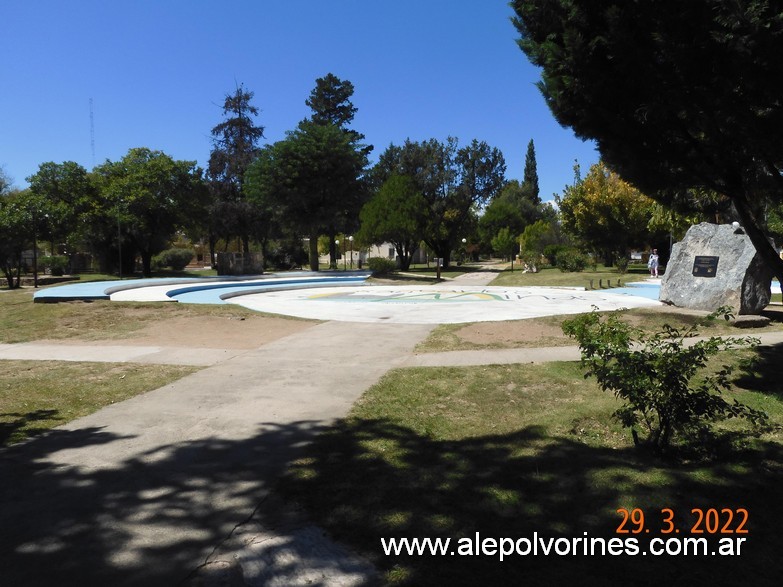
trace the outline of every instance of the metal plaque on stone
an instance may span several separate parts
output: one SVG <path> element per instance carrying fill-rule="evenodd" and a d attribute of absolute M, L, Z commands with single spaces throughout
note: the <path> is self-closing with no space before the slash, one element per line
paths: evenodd
<path fill-rule="evenodd" d="M 717 269 L 719 258 L 718 256 L 695 256 L 692 273 L 693 276 L 698 277 L 715 277 Z"/>

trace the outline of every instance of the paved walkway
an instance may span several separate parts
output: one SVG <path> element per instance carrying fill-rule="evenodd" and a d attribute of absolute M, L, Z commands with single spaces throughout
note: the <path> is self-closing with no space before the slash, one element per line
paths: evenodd
<path fill-rule="evenodd" d="M 167 386 L 66 424 L 43 437 L 0 451 L 0 566 L 3 585 L 124 585 L 178 585 L 230 535 L 236 526 L 249 519 L 285 466 L 313 436 L 346 414 L 353 402 L 387 370 L 403 363 L 415 344 L 426 336 L 432 327 L 421 325 L 370 325 L 330 321 L 231 358 Z M 278 544 L 272 551 L 249 557 L 244 569 L 247 585 L 267 585 L 272 578 L 285 585 L 312 584 L 313 577 L 323 577 L 320 584 L 359 584 L 372 569 L 347 553 L 339 555 L 326 542 L 312 549 L 312 529 L 300 528 L 275 534 Z"/>

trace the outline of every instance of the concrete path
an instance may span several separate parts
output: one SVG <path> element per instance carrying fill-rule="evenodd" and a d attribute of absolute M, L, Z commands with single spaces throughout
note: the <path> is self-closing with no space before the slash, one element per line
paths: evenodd
<path fill-rule="evenodd" d="M 431 326 L 373 325 L 328 322 L 236 356 L 165 387 L 112 406 L 61 427 L 40 438 L 0 451 L 0 584 L 18 586 L 63 585 L 178 585 L 243 522 L 249 520 L 284 468 L 317 433 L 345 414 L 356 399 L 388 369 L 402 364 L 414 345 L 429 333 Z M 360 584 L 372 571 L 365 562 L 325 547 L 313 548 L 312 534 L 301 527 L 275 534 L 277 546 L 263 558 L 254 557 L 243 567 L 247 584 L 269 584 L 269 577 L 282 577 L 282 584 Z M 301 546 L 296 565 L 290 565 L 291 551 Z"/>

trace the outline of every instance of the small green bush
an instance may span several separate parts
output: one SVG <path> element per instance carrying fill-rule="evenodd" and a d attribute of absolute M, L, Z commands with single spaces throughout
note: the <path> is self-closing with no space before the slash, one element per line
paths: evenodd
<path fill-rule="evenodd" d="M 556 265 L 560 270 L 562 272 L 582 272 L 587 266 L 589 262 L 589 259 L 586 255 L 575 249 L 561 250 L 557 255 Z"/>
<path fill-rule="evenodd" d="M 176 271 L 180 271 L 184 269 L 193 258 L 193 251 L 186 249 L 181 249 L 176 248 L 166 250 L 154 257 L 153 262 L 157 267 L 168 267 Z"/>
<path fill-rule="evenodd" d="M 39 266 L 49 270 L 50 274 L 54 276 L 60 276 L 64 275 L 68 268 L 69 264 L 68 256 L 47 256 L 40 259 Z"/>
<path fill-rule="evenodd" d="M 588 369 L 585 377 L 593 375 L 603 390 L 613 392 L 624 404 L 613 414 L 625 427 L 630 428 L 635 444 L 651 447 L 655 452 L 665 452 L 676 435 L 686 445 L 705 435 L 714 421 L 730 418 L 744 418 L 756 426 L 764 425 L 768 419 L 766 414 L 737 402 L 725 401 L 719 394 L 730 387 L 731 366 L 724 365 L 713 374 L 702 374 L 710 358 L 720 352 L 758 344 L 758 340 L 753 338 L 713 337 L 686 346 L 685 339 L 696 335 L 696 325 L 682 331 L 665 324 L 661 332 L 647 335 L 623 322 L 615 313 L 603 318 L 594 311 L 562 322 L 563 331 L 578 342 L 582 356 L 582 365 Z M 730 308 L 720 308 L 710 318 L 723 314 L 727 319 L 731 317 Z M 647 437 L 639 438 L 640 429 Z"/>
<path fill-rule="evenodd" d="M 627 255 L 618 255 L 615 259 L 615 266 L 618 273 L 624 274 L 628 271 L 629 259 Z"/>
<path fill-rule="evenodd" d="M 570 251 L 575 250 L 571 246 L 563 244 L 551 244 L 544 247 L 543 254 L 547 259 L 550 265 L 557 266 L 558 261 L 558 257 L 562 252 L 566 251 Z"/>
<path fill-rule="evenodd" d="M 371 257 L 368 261 L 368 269 L 375 275 L 383 275 L 392 273 L 397 270 L 396 264 L 394 260 L 380 257 Z"/>

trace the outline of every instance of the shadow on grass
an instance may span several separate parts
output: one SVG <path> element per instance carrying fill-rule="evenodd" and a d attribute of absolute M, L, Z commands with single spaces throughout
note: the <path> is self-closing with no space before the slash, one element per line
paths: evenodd
<path fill-rule="evenodd" d="M 629 585 L 686 585 L 771 584 L 776 583 L 783 507 L 779 495 L 783 451 L 778 444 L 766 444 L 753 451 L 733 454 L 733 459 L 706 465 L 675 465 L 643 459 L 634 449 L 593 448 L 569 438 L 553 438 L 537 427 L 529 427 L 508 435 L 486 436 L 456 441 L 436 440 L 385 420 L 348 420 L 321 436 L 309 451 L 310 457 L 295 464 L 280 485 L 286 496 L 298 502 L 336 537 L 372 559 L 391 583 L 410 585 Z M 383 555 L 380 537 L 451 537 L 454 552 L 460 537 L 503 538 L 551 538 L 618 537 L 615 531 L 621 520 L 616 508 L 643 508 L 650 533 L 637 535 L 642 552 L 652 537 L 666 538 L 661 508 L 673 508 L 680 537 L 687 537 L 696 519 L 692 508 L 746 508 L 751 515 L 741 556 L 619 556 L 582 554 L 560 556 L 511 556 L 501 562 L 496 556 Z M 717 549 L 719 536 L 708 536 L 710 552 Z"/>
<path fill-rule="evenodd" d="M 4 420 L 10 419 L 10 421 L 0 421 L 0 448 L 1 448 L 11 443 L 20 441 L 30 436 L 36 436 L 48 430 L 51 426 L 37 427 L 34 422 L 57 421 L 62 421 L 58 410 L 48 409 L 42 409 L 24 413 L 0 413 L 0 418 Z"/>
<path fill-rule="evenodd" d="M 783 388 L 780 384 L 783 380 L 783 363 L 780 358 L 783 354 L 783 343 L 757 347 L 755 351 L 755 360 L 748 362 L 744 362 L 740 365 L 741 369 L 741 375 L 733 381 L 737 386 L 743 389 L 771 394 L 783 399 Z"/>

